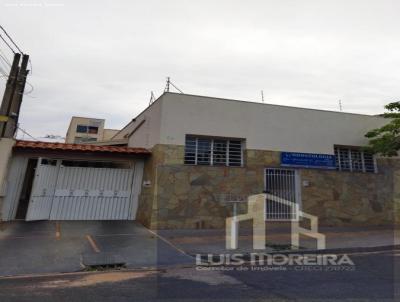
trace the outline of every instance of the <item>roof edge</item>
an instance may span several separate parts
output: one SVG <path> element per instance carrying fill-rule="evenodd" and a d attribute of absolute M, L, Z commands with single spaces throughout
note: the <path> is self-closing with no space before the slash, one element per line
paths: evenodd
<path fill-rule="evenodd" d="M 15 150 L 40 150 L 63 151 L 75 151 L 82 152 L 105 153 L 128 154 L 133 154 L 150 155 L 151 151 L 145 148 L 128 147 L 114 146 L 102 146 L 86 144 L 71 144 L 51 142 L 33 141 L 17 140 L 13 148 Z"/>

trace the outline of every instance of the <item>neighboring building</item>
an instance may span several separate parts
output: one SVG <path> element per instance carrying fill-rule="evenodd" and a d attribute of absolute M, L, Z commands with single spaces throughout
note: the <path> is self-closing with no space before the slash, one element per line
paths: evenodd
<path fill-rule="evenodd" d="M 385 125 L 388 121 L 381 117 L 358 114 L 299 108 L 191 95 L 171 93 L 165 93 L 112 138 L 118 140 L 128 140 L 129 147 L 144 147 L 152 150 L 152 155 L 145 164 L 145 174 L 146 186 L 142 191 L 138 214 L 138 219 L 151 228 L 224 227 L 225 218 L 233 213 L 229 195 L 246 196 L 266 191 L 300 204 L 303 210 L 319 217 L 322 224 L 332 225 L 351 224 L 387 224 L 393 222 L 394 206 L 393 180 L 395 167 L 399 168 L 398 160 L 378 159 L 362 149 L 368 142 L 364 135 L 370 130 Z M 287 210 L 270 202 L 266 219 L 283 220 L 290 216 Z"/>
<path fill-rule="evenodd" d="M 99 119 L 84 117 L 72 117 L 66 136 L 65 143 L 88 143 L 109 141 L 119 130 L 111 129 L 104 129 L 105 119 Z"/>

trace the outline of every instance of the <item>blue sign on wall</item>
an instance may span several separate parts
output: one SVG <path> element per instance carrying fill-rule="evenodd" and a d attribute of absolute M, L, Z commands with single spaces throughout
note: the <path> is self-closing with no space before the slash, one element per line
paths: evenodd
<path fill-rule="evenodd" d="M 321 169 L 336 169 L 335 155 L 321 154 L 301 153 L 291 152 L 281 152 L 281 166 L 292 167 L 310 168 Z"/>

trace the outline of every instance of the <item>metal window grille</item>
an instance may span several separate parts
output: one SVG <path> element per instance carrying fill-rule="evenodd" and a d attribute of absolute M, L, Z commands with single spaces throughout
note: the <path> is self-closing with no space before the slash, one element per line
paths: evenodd
<path fill-rule="evenodd" d="M 214 140 L 213 143 L 213 164 L 216 165 L 226 165 L 227 161 L 227 157 L 228 157 L 227 153 L 228 143 L 226 140 Z"/>
<path fill-rule="evenodd" d="M 211 141 L 207 139 L 198 139 L 197 142 L 197 164 L 200 165 L 210 165 L 211 163 Z"/>
<path fill-rule="evenodd" d="M 229 157 L 228 165 L 231 166 L 241 166 L 242 164 L 242 142 L 239 140 L 229 140 L 229 151 L 228 155 Z"/>
<path fill-rule="evenodd" d="M 185 147 L 185 156 L 184 160 L 186 164 L 196 164 L 196 156 L 197 144 L 197 140 L 196 138 L 188 137 L 186 138 Z"/>
<path fill-rule="evenodd" d="M 337 170 L 341 171 L 360 172 L 375 173 L 376 171 L 375 159 L 372 153 L 364 150 L 355 148 L 335 147 L 336 165 Z"/>
<path fill-rule="evenodd" d="M 295 170 L 289 169 L 285 169 L 267 168 L 265 171 L 265 186 L 267 195 L 266 202 L 266 212 L 265 214 L 266 220 L 283 221 L 294 220 L 298 218 L 297 213 L 297 209 L 300 203 L 299 185 L 298 184 L 299 179 Z"/>
<path fill-rule="evenodd" d="M 185 151 L 184 164 L 220 166 L 243 166 L 243 149 L 242 140 L 217 139 L 207 138 L 200 138 L 187 135 L 185 143 Z"/>

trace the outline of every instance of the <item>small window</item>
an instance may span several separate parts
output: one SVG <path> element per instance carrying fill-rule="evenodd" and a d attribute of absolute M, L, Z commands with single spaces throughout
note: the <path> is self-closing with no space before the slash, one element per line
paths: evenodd
<path fill-rule="evenodd" d="M 97 134 L 98 132 L 98 127 L 93 126 L 89 126 L 88 129 L 88 133 L 93 134 Z"/>
<path fill-rule="evenodd" d="M 77 127 L 76 132 L 79 133 L 87 133 L 88 131 L 88 127 L 85 125 L 77 125 Z"/>
<path fill-rule="evenodd" d="M 342 147 L 335 147 L 336 165 L 337 170 L 341 171 L 360 172 L 365 172 L 372 173 L 376 172 L 375 166 L 375 162 L 373 154 L 360 148 Z"/>
<path fill-rule="evenodd" d="M 199 137 L 187 136 L 185 144 L 185 164 L 216 166 L 242 166 L 243 164 L 242 140 L 218 139 Z"/>

